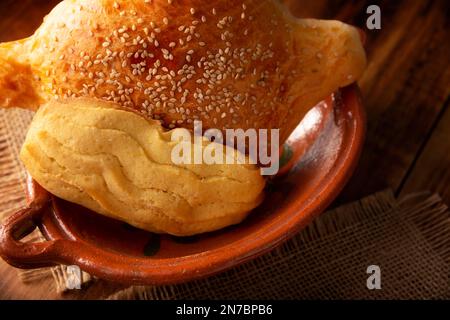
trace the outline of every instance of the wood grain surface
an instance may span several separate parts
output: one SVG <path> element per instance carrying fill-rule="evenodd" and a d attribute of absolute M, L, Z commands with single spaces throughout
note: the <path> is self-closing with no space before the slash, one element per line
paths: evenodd
<path fill-rule="evenodd" d="M 435 157 L 439 154 L 430 148 L 423 148 L 428 144 L 448 105 L 446 102 L 450 93 L 450 68 L 449 64 L 450 48 L 450 4 L 447 0 L 426 1 L 422 0 L 386 1 L 315 1 L 313 6 L 309 1 L 289 0 L 290 4 L 297 15 L 309 16 L 302 11 L 308 9 L 319 17 L 336 18 L 358 26 L 365 30 L 368 37 L 366 46 L 370 65 L 360 83 L 368 116 L 368 132 L 365 150 L 362 156 L 360 164 L 353 178 L 341 196 L 338 202 L 345 202 L 358 199 L 387 187 L 393 188 L 399 195 L 402 191 L 403 187 L 407 182 L 410 190 L 429 189 L 447 196 L 446 202 L 450 203 L 448 195 L 448 184 L 438 185 L 430 185 L 422 184 L 415 187 L 408 181 L 414 165 L 425 149 L 431 153 L 430 157 Z M 382 10 L 382 29 L 375 31 L 365 29 L 366 9 L 370 4 L 378 4 Z M 448 168 L 450 164 L 448 158 L 439 159 L 435 158 L 436 164 Z M 440 147 L 448 150 L 450 143 L 450 135 L 440 142 Z M 311 8 L 302 4 L 310 3 Z M 332 7 L 325 4 L 332 3 Z M 434 167 L 427 170 L 434 171 Z"/>
<path fill-rule="evenodd" d="M 386 0 L 382 1 L 306 0 L 285 0 L 296 16 L 343 20 L 358 26 L 366 31 L 369 65 L 364 77 L 360 82 L 368 117 L 368 132 L 366 145 L 357 171 L 335 205 L 360 198 L 387 187 L 394 189 L 398 195 L 426 190 L 439 193 L 450 205 L 450 63 L 450 2 L 446 0 Z M 31 35 L 58 0 L 2 0 L 0 4 L 0 42 L 14 40 Z M 60 297 L 54 293 L 51 280 L 28 286 L 21 283 L 15 269 L 0 261 L 0 299 L 21 298 L 47 299 L 60 298 L 74 299 L 103 297 L 116 288 L 113 284 L 98 283 L 89 289 Z M 367 5 L 378 4 L 382 11 L 382 30 L 370 31 L 365 28 Z"/>

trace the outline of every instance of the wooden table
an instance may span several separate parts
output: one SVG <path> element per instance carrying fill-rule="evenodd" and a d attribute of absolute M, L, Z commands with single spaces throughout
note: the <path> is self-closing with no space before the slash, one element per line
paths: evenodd
<path fill-rule="evenodd" d="M 450 87 L 450 5 L 447 0 L 389 0 L 382 1 L 308 0 L 285 0 L 297 16 L 307 17 L 334 18 L 365 28 L 367 5 L 378 4 L 382 11 L 382 30 L 368 31 L 367 50 L 370 63 L 364 77 L 360 82 L 368 115 L 368 132 L 366 146 L 359 166 L 353 178 L 337 201 L 339 203 L 355 200 L 385 188 L 392 188 L 398 196 L 417 191 L 428 190 L 439 193 L 450 205 L 450 109 L 449 105 Z M 12 40 L 31 35 L 43 18 L 59 0 L 3 0 L 0 4 L 0 42 Z M 0 261 L 0 298 L 28 298 L 43 299 L 60 298 L 52 289 L 51 280 L 35 285 L 26 286 L 20 282 L 14 269 Z M 62 297 L 77 298 L 96 297 L 100 290 L 105 290 L 105 283 L 86 290 Z M 114 289 L 114 285 L 108 284 L 105 293 Z"/>

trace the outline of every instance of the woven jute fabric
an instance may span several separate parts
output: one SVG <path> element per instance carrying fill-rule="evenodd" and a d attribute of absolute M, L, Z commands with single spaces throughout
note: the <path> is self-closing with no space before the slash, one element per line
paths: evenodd
<path fill-rule="evenodd" d="M 109 299 L 319 299 L 446 299 L 450 297 L 450 217 L 448 209 L 437 195 L 417 194 L 398 200 L 388 190 L 325 213 L 308 227 L 288 242 L 268 254 L 228 271 L 206 279 L 172 286 L 152 287 L 131 287 L 112 295 Z M 5 217 L 24 205 L 24 170 L 18 159 L 18 153 L 32 114 L 24 111 L 14 110 L 0 111 L 0 211 Z M 64 266 L 36 270 L 20 271 L 19 275 L 25 282 L 35 283 L 46 277 L 54 277 L 56 291 L 65 291 L 68 275 Z M 381 290 L 369 290 L 367 286 L 368 266 L 378 266 L 381 271 Z M 43 237 L 36 231 L 26 240 L 35 241 Z M 83 274 L 83 282 L 93 281 L 89 275 Z"/>

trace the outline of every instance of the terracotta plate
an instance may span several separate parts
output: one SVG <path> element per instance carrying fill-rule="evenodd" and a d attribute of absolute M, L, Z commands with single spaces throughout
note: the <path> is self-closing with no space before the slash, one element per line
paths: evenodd
<path fill-rule="evenodd" d="M 282 159 L 283 167 L 279 175 L 269 183 L 266 201 L 241 224 L 220 231 L 195 237 L 181 238 L 147 233 L 120 222 L 98 215 L 84 208 L 51 196 L 31 179 L 29 185 L 29 206 L 6 220 L 0 229 L 0 253 L 7 262 L 20 268 L 33 268 L 56 264 L 78 265 L 87 272 L 100 278 L 130 284 L 170 284 L 191 280 L 213 274 L 237 265 L 272 249 L 298 232 L 326 208 L 342 189 L 354 170 L 362 147 L 365 128 L 365 120 L 357 86 L 352 86 L 342 90 L 314 108 L 301 123 L 285 145 Z M 18 241 L 32 231 L 38 225 L 48 241 L 35 244 L 25 243 Z"/>

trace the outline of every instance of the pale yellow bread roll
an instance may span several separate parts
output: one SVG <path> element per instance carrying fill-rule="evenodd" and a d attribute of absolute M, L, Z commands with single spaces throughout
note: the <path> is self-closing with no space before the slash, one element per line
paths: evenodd
<path fill-rule="evenodd" d="M 172 131 L 165 131 L 158 121 L 148 120 L 131 111 L 120 108 L 114 104 L 94 99 L 81 98 L 50 102 L 40 108 L 34 118 L 21 152 L 21 159 L 34 179 L 52 194 L 69 201 L 79 204 L 103 215 L 126 222 L 139 228 L 154 232 L 185 236 L 216 230 L 242 221 L 262 200 L 265 183 L 258 167 L 250 164 L 175 165 L 171 158 L 172 149 L 177 142 L 171 142 Z M 233 150 L 233 159 L 239 155 Z M 204 141 L 204 146 L 211 143 Z"/>

